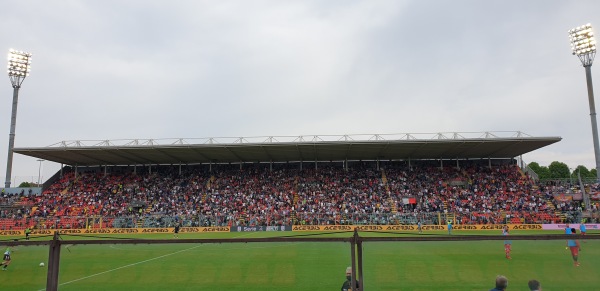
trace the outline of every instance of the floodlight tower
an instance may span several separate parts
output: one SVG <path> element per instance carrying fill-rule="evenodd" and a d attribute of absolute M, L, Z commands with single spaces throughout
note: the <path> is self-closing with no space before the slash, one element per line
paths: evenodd
<path fill-rule="evenodd" d="M 573 55 L 577 55 L 585 69 L 587 85 L 590 114 L 591 120 L 594 146 L 597 180 L 600 181 L 600 147 L 598 137 L 598 132 L 595 106 L 591 73 L 591 68 L 596 52 L 596 43 L 591 24 L 588 24 L 569 30 L 569 34 L 571 45 Z"/>
<path fill-rule="evenodd" d="M 24 52 L 10 49 L 8 55 L 8 75 L 12 84 L 13 90 L 13 99 L 10 131 L 6 175 L 5 184 L 5 188 L 9 188 L 11 184 L 12 164 L 16 122 L 18 98 L 18 93 L 22 83 L 27 76 L 29 76 L 32 54 Z"/>
<path fill-rule="evenodd" d="M 38 163 L 39 161 L 38 174 L 38 181 L 37 185 L 39 188 L 39 186 L 41 182 L 41 172 L 42 162 L 45 160 L 41 159 L 37 159 Z"/>

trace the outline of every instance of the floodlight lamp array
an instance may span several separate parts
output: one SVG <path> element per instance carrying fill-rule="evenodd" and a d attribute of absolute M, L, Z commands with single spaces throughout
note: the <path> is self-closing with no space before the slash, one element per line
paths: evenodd
<path fill-rule="evenodd" d="M 8 56 L 8 73 L 9 77 L 25 78 L 25 77 L 29 76 L 30 69 L 31 65 L 31 54 L 21 51 L 10 49 Z"/>
<path fill-rule="evenodd" d="M 591 24 L 585 24 L 587 25 L 580 26 L 573 29 L 569 30 L 569 36 L 570 38 L 572 51 L 574 55 L 579 55 L 596 51 L 596 42 L 594 36 L 593 30 Z"/>

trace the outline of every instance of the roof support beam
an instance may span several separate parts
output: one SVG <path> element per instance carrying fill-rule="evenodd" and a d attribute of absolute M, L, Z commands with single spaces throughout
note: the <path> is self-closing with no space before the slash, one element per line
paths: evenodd
<path fill-rule="evenodd" d="M 169 154 L 167 149 L 164 149 L 156 148 L 156 151 L 164 155 L 170 159 L 172 160 L 166 163 L 171 163 L 180 162 L 181 160 L 182 159 L 178 158 L 171 154 Z"/>
<path fill-rule="evenodd" d="M 299 159 L 301 161 L 305 160 L 304 159 L 303 155 L 302 154 L 302 150 L 301 152 L 299 144 L 296 144 L 295 146 L 298 153 Z M 301 169 L 302 171 L 302 168 Z"/>
<path fill-rule="evenodd" d="M 124 151 L 104 149 L 103 154 L 115 156 L 127 161 L 125 164 L 136 163 L 148 162 L 148 160 L 144 160 L 143 158 L 135 156 L 135 155 L 131 153 L 126 153 L 129 155 L 133 156 L 137 158 L 137 160 L 133 159 L 122 154 L 123 152 Z M 118 164 L 114 162 L 113 162 L 110 164 Z"/>
<path fill-rule="evenodd" d="M 239 161 L 244 161 L 241 157 L 228 147 L 226 146 L 222 148 L 226 149 L 229 153 L 230 153 Z"/>
<path fill-rule="evenodd" d="M 196 148 L 191 147 L 190 149 L 196 154 L 201 157 L 201 158 L 207 162 L 211 162 L 213 161 L 209 158 L 198 149 Z"/>
<path fill-rule="evenodd" d="M 263 145 L 264 146 L 260 146 L 260 147 L 271 162 L 272 164 L 273 159 L 271 155 L 267 149 L 266 149 L 267 147 Z"/>

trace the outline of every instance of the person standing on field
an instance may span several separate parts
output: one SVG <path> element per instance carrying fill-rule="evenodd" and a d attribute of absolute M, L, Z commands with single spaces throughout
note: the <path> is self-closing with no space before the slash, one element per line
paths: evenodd
<path fill-rule="evenodd" d="M 352 286 L 352 268 L 347 266 L 345 274 L 346 276 L 346 282 L 345 280 L 341 288 L 341 291 L 348 291 L 357 290 L 359 286 L 359 283 L 357 279 L 356 284 L 356 289 L 353 289 Z"/>
<path fill-rule="evenodd" d="M 2 267 L 2 271 L 6 271 L 8 266 L 11 262 L 11 258 L 10 254 L 11 254 L 10 248 L 7 248 L 5 252 L 4 253 L 3 260 L 1 264 L 0 264 Z"/>
<path fill-rule="evenodd" d="M 574 266 L 577 267 L 581 265 L 578 261 L 578 256 L 580 249 L 581 251 L 580 245 L 578 240 L 574 239 L 567 241 L 567 246 L 569 247 L 574 262 Z M 576 233 L 576 229 L 572 227 L 571 231 L 571 235 L 575 235 Z"/>
<path fill-rule="evenodd" d="M 504 242 L 504 246 L 506 259 L 511 259 L 510 253 L 511 251 L 511 241 L 507 239 L 505 239 Z M 509 234 L 509 229 L 507 225 L 505 225 L 502 230 L 502 235 L 504 236 L 508 236 Z"/>
<path fill-rule="evenodd" d="M 580 233 L 583 237 L 586 233 L 586 227 L 583 221 L 580 223 L 579 230 L 580 228 Z M 585 243 L 586 241 L 584 240 L 583 242 Z"/>
<path fill-rule="evenodd" d="M 30 239 L 31 229 L 32 228 L 28 227 L 25 230 L 25 239 L 28 240 Z"/>
<path fill-rule="evenodd" d="M 180 229 L 180 224 L 181 223 L 177 222 L 174 227 L 174 238 L 178 238 L 178 236 Z"/>

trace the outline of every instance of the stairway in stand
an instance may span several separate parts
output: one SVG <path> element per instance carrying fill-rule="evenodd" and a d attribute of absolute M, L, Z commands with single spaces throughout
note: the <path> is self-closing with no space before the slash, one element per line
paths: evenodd
<path fill-rule="evenodd" d="M 205 202 L 207 197 L 208 191 L 211 191 L 212 185 L 216 179 L 217 178 L 213 175 L 211 175 L 210 179 L 207 181 L 206 186 L 206 191 L 202 196 L 202 200 L 203 204 Z"/>
<path fill-rule="evenodd" d="M 457 223 L 455 221 L 455 217 L 454 213 L 452 213 L 448 212 L 447 214 L 446 212 L 446 218 L 447 222 L 449 221 L 453 223 L 453 224 Z"/>
<path fill-rule="evenodd" d="M 216 179 L 217 178 L 213 175 L 212 174 L 209 180 L 208 180 L 206 184 L 206 188 L 209 189 L 211 188 L 212 184 Z"/>
<path fill-rule="evenodd" d="M 43 229 L 46 223 L 46 219 L 44 218 L 40 218 L 38 222 L 34 227 L 38 229 Z"/>
<path fill-rule="evenodd" d="M 299 177 L 297 175 L 294 180 L 293 203 L 292 201 L 293 210 L 291 212 L 290 216 L 292 223 L 292 225 L 296 224 L 297 220 L 296 214 L 296 210 L 298 205 L 299 198 L 298 191 L 298 181 Z"/>
<path fill-rule="evenodd" d="M 503 220 L 502 219 L 502 223 L 507 223 L 505 224 L 511 223 L 510 220 L 506 220 L 506 211 L 500 211 L 500 215 L 499 218 L 500 216 Z"/>
<path fill-rule="evenodd" d="M 77 176 L 66 188 L 61 191 L 61 194 L 67 194 L 69 191 L 69 189 L 72 189 L 78 181 L 80 178 L 80 176 Z"/>
<path fill-rule="evenodd" d="M 550 201 L 546 201 L 547 207 L 553 211 L 557 217 L 559 217 L 562 222 L 565 222 L 567 218 L 566 215 L 557 209 L 556 208 L 554 204 Z"/>
<path fill-rule="evenodd" d="M 206 190 L 203 194 L 202 192 L 201 202 L 197 207 L 197 213 L 201 213 L 201 205 L 205 203 L 207 201 L 208 193 L 211 189 L 212 184 L 215 180 L 216 179 L 214 175 L 211 175 L 211 176 L 209 179 L 206 183 Z"/>
<path fill-rule="evenodd" d="M 144 212 L 147 214 L 150 214 L 152 210 L 152 205 L 153 203 L 149 204 L 148 203 L 147 207 Z"/>
<path fill-rule="evenodd" d="M 240 225 L 246 225 L 247 217 L 245 209 L 244 211 L 242 211 L 238 218 L 238 221 Z"/>
<path fill-rule="evenodd" d="M 519 167 L 518 172 L 520 173 L 521 177 L 526 178 L 527 178 L 527 176 L 523 170 Z"/>
<path fill-rule="evenodd" d="M 443 212 L 445 216 L 446 222 L 446 223 L 449 221 L 453 223 L 454 224 L 456 223 L 455 219 L 455 215 L 454 213 L 449 211 L 449 209 L 448 202 L 445 200 L 443 200 Z"/>
<path fill-rule="evenodd" d="M 393 214 L 397 214 L 397 206 L 392 197 L 387 178 L 386 174 L 384 169 L 381 169 L 381 176 L 382 182 L 388 195 L 388 204 L 390 205 L 391 213 Z"/>

